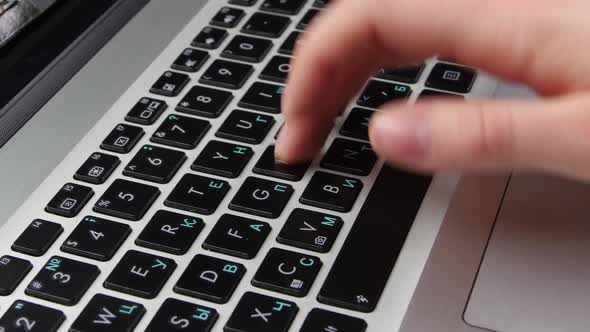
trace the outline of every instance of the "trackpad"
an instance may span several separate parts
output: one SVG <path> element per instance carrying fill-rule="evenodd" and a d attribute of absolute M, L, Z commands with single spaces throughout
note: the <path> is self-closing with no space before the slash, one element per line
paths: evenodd
<path fill-rule="evenodd" d="M 536 175 L 514 175 L 510 183 L 485 255 L 463 319 L 471 325 L 501 332 L 577 331 L 588 331 L 590 321 L 590 185 Z"/>

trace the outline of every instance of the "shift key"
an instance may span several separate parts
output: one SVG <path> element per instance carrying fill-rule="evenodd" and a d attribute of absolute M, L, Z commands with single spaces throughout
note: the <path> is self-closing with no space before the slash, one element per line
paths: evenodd
<path fill-rule="evenodd" d="M 430 183 L 431 178 L 405 173 L 385 166 L 381 171 L 348 236 L 318 295 L 318 301 L 325 304 L 362 312 L 370 312 L 374 311 L 392 271 Z"/>

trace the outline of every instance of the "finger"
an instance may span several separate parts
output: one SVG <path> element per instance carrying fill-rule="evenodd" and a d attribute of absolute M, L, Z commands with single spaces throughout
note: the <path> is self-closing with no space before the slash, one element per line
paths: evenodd
<path fill-rule="evenodd" d="M 325 135 L 318 123 L 328 121 L 348 102 L 370 74 L 380 65 L 394 65 L 417 59 L 422 59 L 436 53 L 485 69 L 506 78 L 524 81 L 541 90 L 547 89 L 548 81 L 533 73 L 543 65 L 534 60 L 541 57 L 533 51 L 546 49 L 548 28 L 540 26 L 539 22 L 552 22 L 541 17 L 541 12 L 511 5 L 511 10 L 507 10 L 493 2 L 458 0 L 445 1 L 444 11 L 430 0 L 368 0 L 364 1 L 340 1 L 336 3 L 314 22 L 296 51 L 293 67 L 283 101 L 283 110 L 286 122 L 286 129 L 277 142 L 276 156 L 285 161 L 297 161 L 311 157 L 315 151 L 311 151 Z M 554 71 L 564 75 L 563 65 L 557 65 Z M 551 88 L 564 87 L 560 82 L 551 81 Z M 309 142 L 316 142 L 314 147 L 308 146 Z"/>
<path fill-rule="evenodd" d="M 454 102 L 428 102 L 411 107 L 392 105 L 386 107 L 372 118 L 370 125 L 370 138 L 376 152 L 390 162 L 425 171 L 465 169 L 469 170 L 490 169 L 531 168 L 553 172 L 575 177 L 590 179 L 590 141 L 587 136 L 590 125 L 590 98 L 577 96 L 550 100 L 545 102 L 493 102 L 462 103 Z"/>

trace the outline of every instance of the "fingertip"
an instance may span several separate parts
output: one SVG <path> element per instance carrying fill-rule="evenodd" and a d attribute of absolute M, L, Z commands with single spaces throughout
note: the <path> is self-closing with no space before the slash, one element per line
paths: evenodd
<path fill-rule="evenodd" d="M 371 142 L 377 153 L 387 160 L 420 165 L 426 161 L 428 155 L 430 136 L 428 123 L 425 114 L 409 110 L 392 110 L 394 111 L 379 112 L 371 118 L 369 133 Z"/>

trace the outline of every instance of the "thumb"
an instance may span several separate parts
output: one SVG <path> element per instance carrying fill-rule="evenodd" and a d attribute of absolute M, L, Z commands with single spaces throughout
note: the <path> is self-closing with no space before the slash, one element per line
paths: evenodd
<path fill-rule="evenodd" d="M 572 96 L 543 101 L 498 101 L 465 103 L 446 101 L 426 101 L 413 106 L 389 105 L 372 117 L 370 128 L 371 141 L 377 153 L 388 161 L 424 171 L 469 170 L 502 168 L 537 169 L 590 180 L 590 99 L 586 96 Z"/>

